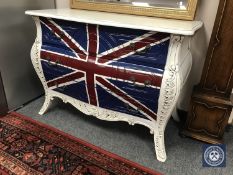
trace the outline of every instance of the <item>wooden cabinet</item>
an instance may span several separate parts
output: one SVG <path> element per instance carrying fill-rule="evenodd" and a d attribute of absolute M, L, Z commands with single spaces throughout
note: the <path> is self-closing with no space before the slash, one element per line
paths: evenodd
<path fill-rule="evenodd" d="M 226 125 L 227 125 L 232 108 L 232 104 L 230 100 L 230 96 L 232 91 L 233 85 L 233 52 L 232 54 L 233 46 L 233 1 L 229 0 L 220 0 L 219 7 L 215 23 L 204 67 L 200 84 L 195 88 L 192 97 L 191 105 L 189 111 L 188 117 L 183 134 L 187 135 L 200 140 L 211 143 L 219 143 L 223 142 L 223 137 Z"/>

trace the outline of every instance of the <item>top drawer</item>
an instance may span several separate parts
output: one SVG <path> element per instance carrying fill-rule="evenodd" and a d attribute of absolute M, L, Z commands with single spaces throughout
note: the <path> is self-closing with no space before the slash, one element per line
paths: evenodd
<path fill-rule="evenodd" d="M 64 55 L 76 58 L 86 59 L 91 58 L 101 64 L 109 64 L 124 63 L 138 65 L 147 67 L 163 69 L 166 63 L 167 56 L 170 39 L 170 34 L 164 33 L 160 33 L 148 31 L 132 29 L 104 26 L 100 26 L 67 21 L 54 19 L 40 18 L 42 30 L 42 49 L 47 51 Z"/>

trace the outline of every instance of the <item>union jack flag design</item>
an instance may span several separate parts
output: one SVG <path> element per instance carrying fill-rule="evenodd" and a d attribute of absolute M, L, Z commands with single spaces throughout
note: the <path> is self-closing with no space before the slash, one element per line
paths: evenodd
<path fill-rule="evenodd" d="M 156 120 L 157 106 L 162 79 L 167 56 L 170 39 L 170 35 L 166 33 L 152 32 L 148 31 L 122 28 L 111 27 L 73 22 L 62 20 L 44 18 L 40 18 L 42 33 L 41 64 L 48 88 L 87 103 L 103 108 L 151 120 Z"/>

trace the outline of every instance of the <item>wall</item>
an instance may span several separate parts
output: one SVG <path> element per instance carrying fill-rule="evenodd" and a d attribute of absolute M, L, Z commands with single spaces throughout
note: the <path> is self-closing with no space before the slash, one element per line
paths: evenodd
<path fill-rule="evenodd" d="M 69 8 L 69 0 L 56 0 L 56 7 L 59 8 Z"/>
<path fill-rule="evenodd" d="M 0 70 L 2 74 L 3 81 L 5 88 L 8 103 L 11 110 L 20 106 L 24 103 L 34 98 L 43 93 L 42 89 L 41 84 L 38 79 L 32 66 L 30 59 L 30 51 L 36 35 L 35 25 L 32 19 L 24 14 L 25 10 L 31 9 L 54 8 L 54 0 L 1 0 L 0 5 L 0 54 Z"/>
<path fill-rule="evenodd" d="M 191 48 L 192 53 L 193 57 L 193 66 L 191 71 L 190 76 L 182 92 L 183 92 L 180 99 L 179 108 L 186 110 L 188 109 L 193 86 L 199 83 L 201 76 L 203 67 L 207 52 L 208 47 L 212 32 L 215 19 L 217 12 L 219 1 L 220 0 L 211 0 L 211 4 L 209 0 L 199 0 L 195 20 L 199 20 L 203 21 L 204 25 L 202 29 L 201 29 L 192 37 Z"/>

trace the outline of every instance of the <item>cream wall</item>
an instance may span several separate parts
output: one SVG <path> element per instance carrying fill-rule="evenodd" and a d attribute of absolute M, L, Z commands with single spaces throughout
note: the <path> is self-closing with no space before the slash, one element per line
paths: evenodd
<path fill-rule="evenodd" d="M 191 74 L 187 83 L 182 91 L 183 92 L 181 96 L 180 103 L 178 103 L 178 107 L 182 109 L 187 110 L 190 100 L 190 98 L 193 86 L 199 82 L 202 71 L 203 66 L 207 51 L 208 46 L 212 31 L 219 1 L 220 0 L 211 0 L 211 4 L 209 0 L 199 0 L 199 7 L 196 14 L 196 20 L 200 20 L 204 22 L 204 27 L 200 30 L 198 31 L 194 37 L 192 37 L 191 49 L 193 54 L 193 68 L 191 72 Z M 69 0 L 56 0 L 57 6 L 57 8 L 68 8 L 69 6 Z"/>
<path fill-rule="evenodd" d="M 69 8 L 69 0 L 56 0 L 56 7 L 59 8 Z"/>
<path fill-rule="evenodd" d="M 208 47 L 212 32 L 214 23 L 216 16 L 217 11 L 219 2 L 219 0 L 211 0 L 211 4 L 209 0 L 199 0 L 198 8 L 196 14 L 196 19 L 194 20 L 199 20 L 203 21 L 204 25 L 203 28 L 198 31 L 195 36 L 192 37 L 191 48 L 192 53 L 193 57 L 193 66 L 191 71 L 190 76 L 186 84 L 186 85 L 182 91 L 183 92 L 181 96 L 180 102 L 178 107 L 187 111 L 189 104 L 193 86 L 199 83 L 203 67 L 207 52 Z"/>

